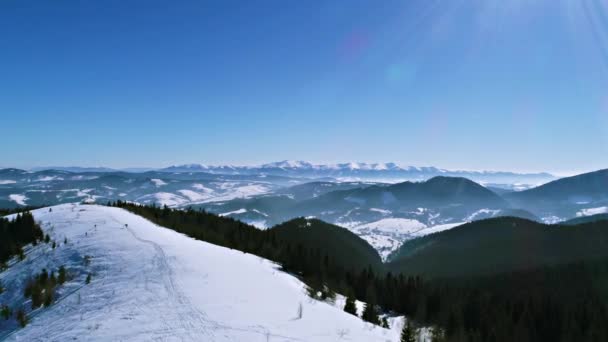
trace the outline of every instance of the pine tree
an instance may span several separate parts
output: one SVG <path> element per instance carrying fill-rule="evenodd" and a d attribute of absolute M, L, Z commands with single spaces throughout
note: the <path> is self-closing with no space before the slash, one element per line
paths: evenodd
<path fill-rule="evenodd" d="M 22 326 L 20 327 L 24 327 L 27 325 L 28 321 L 28 319 L 25 313 L 24 309 L 19 309 L 16 313 L 16 318 L 19 323 Z"/>
<path fill-rule="evenodd" d="M 89 273 L 86 278 L 85 283 L 88 284 L 91 282 L 91 274 Z"/>
<path fill-rule="evenodd" d="M 45 296 L 43 305 L 46 307 L 50 306 L 52 304 L 53 300 L 53 292 L 51 288 L 47 288 L 47 289 L 45 292 Z"/>
<path fill-rule="evenodd" d="M 63 284 L 66 280 L 66 270 L 64 266 L 61 266 L 59 269 L 58 274 L 58 278 L 57 280 L 59 284 Z"/>
<path fill-rule="evenodd" d="M 346 302 L 344 306 L 344 311 L 353 315 L 358 316 L 357 311 L 355 300 L 350 294 L 346 299 Z"/>
<path fill-rule="evenodd" d="M 418 333 L 416 328 L 414 328 L 414 327 L 410 320 L 406 320 L 404 323 L 402 331 L 401 336 L 400 342 L 416 342 Z"/>
<path fill-rule="evenodd" d="M 9 306 L 5 304 L 4 304 L 0 310 L 0 315 L 4 320 L 8 320 L 9 319 L 11 315 L 11 311 Z"/>
<path fill-rule="evenodd" d="M 383 317 L 382 320 L 382 324 L 381 324 L 383 328 L 390 329 L 390 327 L 388 321 L 386 317 Z"/>
<path fill-rule="evenodd" d="M 362 319 L 373 324 L 378 325 L 380 324 L 380 321 L 377 309 L 375 304 L 373 303 L 366 303 L 364 307 L 364 310 L 362 314 Z"/>
<path fill-rule="evenodd" d="M 431 335 L 431 342 L 444 342 L 445 340 L 445 335 L 442 329 L 436 326 L 433 326 L 431 329 L 430 333 Z"/>

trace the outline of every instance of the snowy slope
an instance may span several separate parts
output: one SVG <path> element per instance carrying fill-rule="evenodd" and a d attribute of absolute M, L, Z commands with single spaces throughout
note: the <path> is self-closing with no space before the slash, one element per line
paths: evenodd
<path fill-rule="evenodd" d="M 105 341 L 135 340 L 142 341 L 398 341 L 398 327 L 388 330 L 373 326 L 326 303 L 311 300 L 306 296 L 304 286 L 299 280 L 278 270 L 275 264 L 255 256 L 205 243 L 161 227 L 121 209 L 88 205 L 65 204 L 53 207 L 51 213 L 47 208 L 34 211 L 35 218 L 41 222 L 43 229 L 59 242 L 66 238 L 69 242 L 52 251 L 46 243 L 28 249 L 26 260 L 15 264 L 0 275 L 2 282 L 6 284 L 18 283 L 17 277 L 45 268 L 50 269 L 65 265 L 70 269 L 78 268 L 84 255 L 91 256 L 92 283 L 85 285 L 81 275 L 64 286 L 71 291 L 63 291 L 56 303 L 31 315 L 31 322 L 24 328 L 12 332 L 0 331 L 0 339 L 27 341 L 66 341 L 70 340 Z M 7 286 L 7 291 L 0 296 L 0 301 L 17 298 L 15 286 Z M 297 319 L 297 313 L 302 304 L 302 319 Z"/>

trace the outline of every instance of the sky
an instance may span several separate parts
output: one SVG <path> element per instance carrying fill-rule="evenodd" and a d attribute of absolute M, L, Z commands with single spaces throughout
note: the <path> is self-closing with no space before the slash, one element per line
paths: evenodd
<path fill-rule="evenodd" d="M 287 159 L 305 160 L 317 163 L 360 161 L 474 170 L 543 171 L 566 174 L 608 168 L 608 0 L 514 0 L 294 1 L 274 0 L 162 1 L 152 0 L 56 1 L 2 0 L 0 10 L 0 167 L 73 166 L 145 167 L 189 163 L 248 165 Z"/>

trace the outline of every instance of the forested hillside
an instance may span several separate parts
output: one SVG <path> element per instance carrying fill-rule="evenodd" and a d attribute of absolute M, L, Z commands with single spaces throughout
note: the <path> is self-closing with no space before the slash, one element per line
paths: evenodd
<path fill-rule="evenodd" d="M 381 266 L 374 268 L 371 262 L 354 270 L 342 271 L 347 268 L 339 252 L 330 253 L 331 242 L 322 243 L 318 240 L 325 236 L 337 243 L 346 238 L 356 245 L 343 249 L 355 251 L 351 257 L 366 260 L 370 257 L 369 249 L 333 226 L 314 220 L 297 219 L 273 229 L 262 231 L 237 221 L 194 210 L 183 211 L 118 202 L 113 204 L 144 216 L 158 223 L 197 238 L 256 254 L 281 263 L 287 271 L 299 274 L 312 288 L 311 296 L 321 290 L 327 297 L 335 290 L 368 303 L 364 319 L 379 324 L 378 313 L 383 312 L 405 315 L 414 319 L 418 325 L 437 326 L 438 335 L 449 341 L 599 341 L 608 339 L 608 327 L 604 324 L 608 319 L 608 259 L 600 249 L 604 242 L 602 224 L 570 227 L 590 235 L 588 239 L 566 227 L 546 226 L 522 219 L 508 218 L 483 221 L 458 228 L 454 231 L 474 231 L 481 236 L 497 236 L 502 238 L 481 248 L 484 239 L 473 239 L 468 246 L 475 250 L 500 252 L 520 246 L 511 253 L 522 252 L 525 256 L 526 246 L 533 248 L 535 243 L 540 243 L 541 250 L 551 256 L 554 248 L 545 244 L 555 242 L 558 249 L 570 248 L 579 252 L 593 240 L 595 244 L 576 263 L 567 255 L 560 259 L 546 257 L 529 264 L 526 270 L 513 271 L 508 267 L 497 265 L 492 275 L 480 276 L 470 275 L 467 263 L 449 277 L 422 278 L 414 267 L 395 268 L 391 263 L 389 272 Z M 558 233 L 559 238 L 540 238 L 542 229 L 565 230 Z M 479 257 L 476 270 L 484 270 L 495 259 Z M 462 261 L 443 260 L 452 267 Z M 464 243 L 465 239 L 455 238 L 456 243 Z M 561 245 L 563 239 L 568 240 L 570 245 Z M 500 246 L 504 241 L 508 242 L 502 250 Z M 557 265 L 548 267 L 543 261 Z M 299 241 L 299 247 L 294 247 L 294 241 Z M 443 246 L 439 240 L 436 248 Z"/>
<path fill-rule="evenodd" d="M 492 274 L 581 261 L 608 258 L 608 221 L 599 221 L 573 226 L 549 225 L 514 217 L 503 217 L 472 222 L 459 227 L 406 242 L 395 255 L 389 265 L 390 270 L 430 276 L 456 276 Z"/>
<path fill-rule="evenodd" d="M 17 214 L 14 219 L 0 218 L 0 265 L 4 263 L 12 256 L 18 254 L 22 254 L 22 247 L 27 244 L 34 243 L 43 238 L 43 232 L 34 220 L 33 216 L 28 212 Z"/>

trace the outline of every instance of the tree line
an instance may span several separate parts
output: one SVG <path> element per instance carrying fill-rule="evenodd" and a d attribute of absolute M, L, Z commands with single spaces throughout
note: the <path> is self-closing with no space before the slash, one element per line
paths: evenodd
<path fill-rule="evenodd" d="M 0 218 L 0 266 L 4 264 L 11 257 L 15 255 L 23 255 L 22 247 L 30 243 L 34 243 L 34 244 L 43 239 L 43 233 L 39 226 L 36 223 L 32 214 L 28 212 L 24 212 L 16 215 L 16 217 L 12 220 L 5 218 Z"/>

